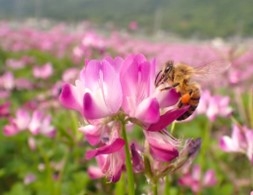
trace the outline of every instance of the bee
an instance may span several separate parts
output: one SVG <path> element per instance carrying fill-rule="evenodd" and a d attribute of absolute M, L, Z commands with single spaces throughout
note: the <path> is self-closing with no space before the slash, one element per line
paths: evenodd
<path fill-rule="evenodd" d="M 180 93 L 180 98 L 178 104 L 177 103 L 178 108 L 188 105 L 189 109 L 182 115 L 176 121 L 181 121 L 186 119 L 193 114 L 197 107 L 199 103 L 201 95 L 200 86 L 198 81 L 204 80 L 208 80 L 216 77 L 217 73 L 221 73 L 226 70 L 230 65 L 230 63 L 224 60 L 216 61 L 197 67 L 193 67 L 185 63 L 176 63 L 176 64 L 172 61 L 168 61 L 158 73 L 155 79 L 155 85 L 157 88 L 166 84 L 166 86 L 160 90 L 167 90 L 173 88 L 175 88 L 178 93 Z"/>

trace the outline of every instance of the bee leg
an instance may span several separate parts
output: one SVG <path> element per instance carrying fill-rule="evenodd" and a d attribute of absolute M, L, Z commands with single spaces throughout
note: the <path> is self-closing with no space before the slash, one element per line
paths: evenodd
<path fill-rule="evenodd" d="M 161 71 L 160 70 L 155 79 L 155 86 L 157 87 L 164 77 L 163 75 L 160 74 L 162 73 L 162 70 Z M 161 75 L 161 76 L 160 75 Z M 160 78 L 159 78 L 160 77 Z"/>
<path fill-rule="evenodd" d="M 161 89 L 161 91 L 170 89 L 175 87 L 179 85 L 179 83 L 176 83 L 171 86 L 167 87 Z"/>

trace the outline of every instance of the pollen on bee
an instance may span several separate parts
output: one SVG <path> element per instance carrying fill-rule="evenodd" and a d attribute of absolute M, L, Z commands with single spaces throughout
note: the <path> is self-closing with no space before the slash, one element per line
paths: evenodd
<path fill-rule="evenodd" d="M 191 97 L 189 93 L 185 93 L 187 94 L 182 95 L 181 100 L 182 103 L 184 104 L 188 104 L 190 100 Z"/>

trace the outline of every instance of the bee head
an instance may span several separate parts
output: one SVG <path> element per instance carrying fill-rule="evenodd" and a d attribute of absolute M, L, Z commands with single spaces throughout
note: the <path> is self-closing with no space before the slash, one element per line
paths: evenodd
<path fill-rule="evenodd" d="M 172 76 L 174 62 L 173 61 L 169 61 L 167 62 L 166 62 L 163 68 L 157 75 L 155 81 L 155 85 L 156 87 L 163 83 L 167 81 L 168 79 L 173 80 L 173 74 Z"/>

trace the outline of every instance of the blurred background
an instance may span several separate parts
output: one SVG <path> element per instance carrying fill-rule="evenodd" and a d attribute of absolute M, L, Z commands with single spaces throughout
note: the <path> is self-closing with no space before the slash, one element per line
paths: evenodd
<path fill-rule="evenodd" d="M 119 183 L 108 183 L 94 159 L 89 161 L 84 158 L 86 150 L 96 148 L 88 144 L 83 132 L 77 130 L 85 121 L 79 113 L 65 109 L 58 100 L 63 83 L 74 84 L 81 70 L 90 59 L 102 59 L 110 56 L 124 58 L 130 54 L 142 53 L 149 61 L 156 58 L 157 72 L 167 60 L 182 61 L 193 66 L 204 65 L 215 60 L 225 60 L 231 64 L 230 68 L 218 77 L 214 71 L 215 79 L 202 84 L 201 97 L 198 108 L 189 120 L 167 127 L 176 138 L 202 138 L 202 146 L 200 152 L 192 165 L 172 175 L 167 175 L 159 187 L 159 195 L 249 195 L 253 188 L 253 61 L 253 15 L 252 0 L 86 0 L 0 0 L 0 195 L 110 195 L 127 194 L 126 177 L 124 172 Z M 150 194 L 150 185 L 143 173 L 135 174 L 136 194 Z M 129 140 L 138 144 L 140 148 L 144 147 L 145 138 L 141 128 L 134 126 L 134 130 L 129 133 Z"/>
<path fill-rule="evenodd" d="M 171 33 L 175 35 L 190 38 L 204 38 L 221 37 L 225 38 L 237 36 L 244 37 L 249 37 L 253 32 L 253 20 L 252 16 L 253 12 L 251 0 L 234 1 L 228 0 L 179 0 L 175 1 L 171 0 L 128 0 L 130 1 L 122 0 L 63 0 L 0 0 L 0 18 L 7 20 L 31 21 L 32 20 L 41 21 L 45 19 L 60 22 L 66 22 L 75 23 L 86 20 L 95 23 L 101 28 L 115 27 L 124 29 L 128 27 L 131 21 L 135 21 L 143 32 L 150 34 L 165 33 Z"/>

